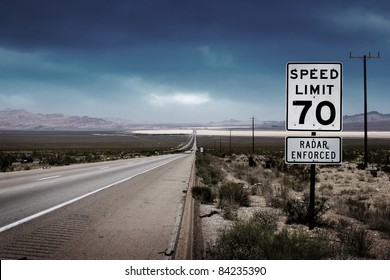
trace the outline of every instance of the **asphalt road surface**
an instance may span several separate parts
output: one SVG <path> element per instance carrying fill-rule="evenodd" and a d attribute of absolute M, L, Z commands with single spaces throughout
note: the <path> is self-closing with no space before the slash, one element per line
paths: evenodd
<path fill-rule="evenodd" d="M 176 237 L 184 201 L 189 179 L 194 162 L 194 153 L 188 153 L 91 164 L 75 165 L 63 167 L 0 174 L 0 259 L 164 259 L 168 258 L 173 249 L 172 244 Z"/>

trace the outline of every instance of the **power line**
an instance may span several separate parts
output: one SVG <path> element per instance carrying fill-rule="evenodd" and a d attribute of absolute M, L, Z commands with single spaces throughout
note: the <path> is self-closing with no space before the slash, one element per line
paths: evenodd
<path fill-rule="evenodd" d="M 367 120 L 367 60 L 372 58 L 379 59 L 380 57 L 379 51 L 377 56 L 372 56 L 370 52 L 368 56 L 367 55 L 359 56 L 352 56 L 351 52 L 350 54 L 350 59 L 353 59 L 358 58 L 363 60 L 364 70 L 364 164 L 365 168 L 367 168 L 368 160 L 368 145 Z"/>

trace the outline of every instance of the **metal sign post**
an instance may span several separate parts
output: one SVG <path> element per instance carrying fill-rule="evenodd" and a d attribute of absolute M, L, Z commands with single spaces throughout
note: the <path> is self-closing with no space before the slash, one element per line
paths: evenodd
<path fill-rule="evenodd" d="M 315 211 L 315 182 L 316 172 L 316 168 L 315 164 L 311 164 L 310 175 L 310 186 L 309 205 L 309 230 L 310 230 L 314 229 L 315 223 L 314 219 L 315 219 L 314 215 Z M 316 136 L 316 132 L 312 132 L 312 136 Z"/>
<path fill-rule="evenodd" d="M 332 63 L 315 62 L 313 63 L 287 63 L 287 75 L 286 120 L 286 130 L 291 131 L 311 131 L 311 137 L 286 137 L 285 162 L 288 164 L 311 164 L 309 219 L 309 229 L 314 229 L 315 223 L 315 186 L 316 164 L 341 164 L 341 137 L 316 137 L 316 131 L 342 131 L 342 64 L 338 62 Z"/>

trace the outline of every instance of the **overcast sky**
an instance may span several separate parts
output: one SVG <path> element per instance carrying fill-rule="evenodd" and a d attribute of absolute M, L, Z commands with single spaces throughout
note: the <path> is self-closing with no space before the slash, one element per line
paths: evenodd
<path fill-rule="evenodd" d="M 249 120 L 252 115 L 261 120 L 285 120 L 286 63 L 298 61 L 340 61 L 343 65 L 343 114 L 363 113 L 363 60 L 349 58 L 349 52 L 356 56 L 381 53 L 381 58 L 368 60 L 368 109 L 390 114 L 389 88 L 390 84 L 390 1 L 360 0 L 315 1 L 211 0 L 63 0 L 0 0 L 0 109 L 24 109 L 37 113 L 61 113 L 83 116 L 124 118 L 139 121 L 180 122 L 219 121 L 229 119 Z"/>

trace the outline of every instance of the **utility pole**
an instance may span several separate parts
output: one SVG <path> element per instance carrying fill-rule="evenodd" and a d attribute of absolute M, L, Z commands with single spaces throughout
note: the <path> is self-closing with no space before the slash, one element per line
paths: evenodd
<path fill-rule="evenodd" d="M 254 155 L 255 148 L 254 141 L 255 143 L 254 138 L 254 123 L 255 117 L 250 118 L 252 119 L 252 155 Z"/>
<path fill-rule="evenodd" d="M 230 127 L 230 131 L 229 144 L 229 151 L 231 154 L 232 150 L 232 130 Z"/>
<path fill-rule="evenodd" d="M 368 165 L 368 135 L 367 114 L 367 65 L 367 60 L 373 58 L 379 59 L 380 57 L 379 51 L 377 56 L 372 56 L 370 52 L 368 56 L 367 55 L 359 56 L 352 56 L 351 52 L 350 54 L 350 59 L 354 58 L 358 58 L 363 60 L 364 70 L 364 165 L 366 169 Z"/>

